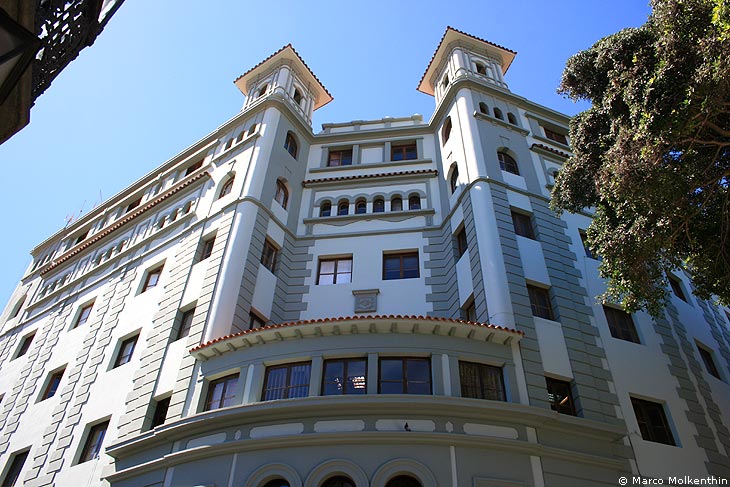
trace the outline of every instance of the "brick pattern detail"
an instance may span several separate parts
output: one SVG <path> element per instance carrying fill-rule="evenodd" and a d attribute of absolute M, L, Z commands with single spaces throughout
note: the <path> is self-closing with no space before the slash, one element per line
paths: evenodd
<path fill-rule="evenodd" d="M 688 408 L 686 412 L 687 419 L 694 425 L 698 433 L 695 437 L 696 444 L 706 453 L 708 474 L 724 478 L 730 478 L 730 460 L 726 453 L 720 451 L 716 440 L 720 441 L 726 452 L 730 450 L 730 432 L 722 420 L 722 413 L 712 397 L 711 389 L 704 376 L 704 365 L 697 359 L 696 344 L 688 337 L 686 328 L 679 317 L 678 310 L 669 302 L 666 307 L 666 316 L 655 320 L 654 329 L 662 336 L 664 343 L 661 348 L 670 360 L 670 371 L 680 383 L 677 390 L 679 396 L 685 400 Z M 713 423 L 717 436 L 708 423 L 708 419 Z"/>

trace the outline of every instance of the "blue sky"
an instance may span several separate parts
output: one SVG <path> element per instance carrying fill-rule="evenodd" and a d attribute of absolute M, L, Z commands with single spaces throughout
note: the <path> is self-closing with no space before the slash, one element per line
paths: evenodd
<path fill-rule="evenodd" d="M 36 102 L 29 126 L 0 147 L 0 163 L 5 175 L 0 201 L 5 210 L 6 237 L 0 240 L 0 302 L 6 303 L 30 261 L 29 250 L 64 226 L 66 215 L 85 213 L 207 134 L 239 111 L 244 100 L 232 80 L 283 46 L 290 42 L 334 97 L 334 101 L 314 113 L 314 132 L 319 132 L 322 123 L 421 114 L 429 121 L 435 101 L 415 89 L 447 25 L 509 48 L 518 53 L 505 78 L 512 92 L 572 116 L 587 106 L 575 104 L 555 93 L 566 59 L 605 36 L 627 27 L 642 25 L 651 11 L 644 0 L 510 1 L 422 1 L 310 2 L 284 0 L 275 3 L 226 0 L 126 0 L 92 47 L 85 49 Z"/>

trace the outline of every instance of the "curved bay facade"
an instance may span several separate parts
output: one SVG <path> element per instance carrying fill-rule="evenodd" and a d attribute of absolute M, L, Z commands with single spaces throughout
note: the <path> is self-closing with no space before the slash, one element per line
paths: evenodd
<path fill-rule="evenodd" d="M 311 127 L 311 113 L 333 98 L 292 47 L 286 46 L 235 80 L 247 100 L 240 113 L 106 202 L 32 249 L 33 261 L 3 313 L 0 341 L 0 461 L 3 485 L 221 486 L 262 487 L 375 487 L 616 485 L 620 477 L 729 477 L 730 339 L 728 310 L 694 297 L 690 277 L 679 270 L 671 277 L 670 302 L 658 320 L 594 299 L 606 288 L 598 276 L 598 261 L 583 242 L 591 213 L 556 216 L 548 207 L 553 178 L 570 152 L 567 117 L 511 93 L 504 77 L 516 53 L 449 27 L 418 86 L 436 100 L 436 109 L 428 123 L 419 116 L 327 124 L 316 134 Z"/>

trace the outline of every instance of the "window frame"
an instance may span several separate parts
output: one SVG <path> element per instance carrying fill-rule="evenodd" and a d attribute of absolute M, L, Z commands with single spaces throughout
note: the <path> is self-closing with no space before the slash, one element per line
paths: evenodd
<path fill-rule="evenodd" d="M 326 285 L 347 284 L 352 282 L 353 264 L 353 258 L 351 254 L 350 256 L 336 257 L 320 258 L 318 266 L 316 285 Z M 334 262 L 334 266 L 333 273 L 322 273 L 322 263 Z M 344 263 L 349 261 L 349 272 L 337 272 L 341 262 Z M 321 280 L 322 275 L 328 276 L 333 275 L 333 282 L 329 283 L 322 283 Z M 340 275 L 345 276 L 349 276 L 348 280 L 341 282 L 337 279 Z"/>
<path fill-rule="evenodd" d="M 680 299 L 685 302 L 689 302 L 683 288 L 680 278 L 672 274 L 668 274 L 667 276 L 669 283 L 674 295 Z"/>
<path fill-rule="evenodd" d="M 192 325 L 196 308 L 194 305 L 193 307 L 188 309 L 184 311 L 180 310 L 180 314 L 179 323 L 177 329 L 176 337 L 175 341 L 179 340 L 188 336 L 190 332 Z"/>
<path fill-rule="evenodd" d="M 442 145 L 444 145 L 448 142 L 453 126 L 450 116 L 447 116 L 442 127 L 441 133 L 442 139 Z"/>
<path fill-rule="evenodd" d="M 42 394 L 39 399 L 39 402 L 54 397 L 58 390 L 66 369 L 66 365 L 64 367 L 53 372 L 49 376 L 47 380 Z"/>
<path fill-rule="evenodd" d="M 140 294 L 145 292 L 156 287 L 159 283 L 164 266 L 163 265 L 159 265 L 147 271 L 145 277 L 144 283 L 141 290 Z"/>
<path fill-rule="evenodd" d="M 272 274 L 276 271 L 279 248 L 268 238 L 266 238 L 264 244 L 260 261 L 263 266 L 269 270 Z"/>
<path fill-rule="evenodd" d="M 567 135 L 543 126 L 543 129 L 545 134 L 545 138 L 563 145 L 568 146 Z"/>
<path fill-rule="evenodd" d="M 171 399 L 171 395 L 155 400 L 154 409 L 152 417 L 150 421 L 150 429 L 154 429 L 155 427 L 160 426 L 164 424 L 167 418 L 167 414 L 169 411 L 169 407 Z M 164 414 L 160 413 L 164 410 Z"/>
<path fill-rule="evenodd" d="M 391 145 L 391 149 L 390 160 L 393 161 L 418 160 L 418 148 L 416 142 L 408 142 L 406 143 L 399 143 L 395 145 Z"/>
<path fill-rule="evenodd" d="M 457 254 L 457 262 L 468 250 L 468 242 L 466 233 L 465 226 L 462 225 L 457 231 L 454 236 L 456 242 Z"/>
<path fill-rule="evenodd" d="M 206 391 L 205 401 L 203 405 L 203 411 L 211 411 L 236 405 L 229 402 L 230 401 L 235 401 L 237 397 L 237 388 L 240 377 L 240 373 L 236 372 L 208 381 Z M 219 399 L 214 399 L 215 389 L 221 383 L 223 387 Z M 226 395 L 230 390 L 234 391 L 232 395 Z M 217 402 L 217 407 L 212 407 L 215 401 Z"/>
<path fill-rule="evenodd" d="M 532 216 L 512 209 L 511 213 L 514 231 L 516 236 L 521 236 L 533 240 L 537 240 L 532 220 Z"/>
<path fill-rule="evenodd" d="M 641 344 L 637 328 L 632 316 L 624 310 L 611 306 L 603 305 L 604 314 L 612 337 L 618 339 L 634 343 Z"/>
<path fill-rule="evenodd" d="M 328 152 L 327 167 L 336 167 L 349 166 L 353 164 L 353 148 L 344 148 L 340 149 L 334 149 L 336 150 L 329 149 Z"/>
<path fill-rule="evenodd" d="M 296 161 L 298 153 L 298 143 L 297 139 L 293 133 L 289 131 L 286 136 L 284 146 L 285 149 Z"/>
<path fill-rule="evenodd" d="M 322 217 L 330 217 L 331 215 L 332 207 L 332 203 L 329 201 L 325 201 L 320 205 L 320 209 L 319 216 Z"/>
<path fill-rule="evenodd" d="M 507 402 L 507 393 L 505 384 L 503 367 L 464 360 L 459 360 L 459 376 L 461 397 L 466 398 Z M 479 384 L 466 385 L 464 381 L 468 368 L 477 373 Z M 498 388 L 489 387 L 486 383 L 488 379 L 494 379 L 499 378 Z M 485 372 L 493 377 L 486 377 L 481 374 Z M 469 388 L 474 391 L 467 390 Z"/>
<path fill-rule="evenodd" d="M 337 216 L 347 216 L 349 213 L 349 200 L 343 199 L 338 202 L 337 207 Z"/>
<path fill-rule="evenodd" d="M 546 388 L 548 392 L 548 400 L 550 403 L 551 410 L 556 411 L 557 413 L 574 416 L 577 416 L 574 399 L 572 393 L 572 382 L 545 376 Z M 563 388 L 562 391 L 554 389 L 557 388 Z M 567 400 L 568 401 L 567 405 L 562 404 Z M 562 394 L 562 396 L 558 396 L 558 394 Z M 557 401 L 562 398 L 562 400 Z"/>
<path fill-rule="evenodd" d="M 216 234 L 203 239 L 201 243 L 200 258 L 199 256 L 198 262 L 201 262 L 209 258 L 212 254 L 213 249 L 215 244 Z"/>
<path fill-rule="evenodd" d="M 549 289 L 531 284 L 526 285 L 528 291 L 528 295 L 533 316 L 548 320 L 555 321 L 555 314 L 552 305 L 550 293 Z"/>
<path fill-rule="evenodd" d="M 399 211 L 403 211 L 403 200 L 401 196 L 397 195 L 396 195 L 391 198 L 391 204 L 390 211 L 392 212 Z"/>
<path fill-rule="evenodd" d="M 92 302 L 82 306 L 79 311 L 77 316 L 71 329 L 75 329 L 87 322 L 93 309 L 94 303 L 92 300 Z"/>
<path fill-rule="evenodd" d="M 285 184 L 279 179 L 277 179 L 276 184 L 276 189 L 274 199 L 283 209 L 287 210 L 288 206 L 289 198 L 289 192 Z"/>
<path fill-rule="evenodd" d="M 184 175 L 184 177 L 186 177 L 192 174 L 203 166 L 203 158 L 195 163 L 192 164 L 186 168 Z"/>
<path fill-rule="evenodd" d="M 368 361 L 367 357 L 348 357 L 344 358 L 336 358 L 323 360 L 322 372 L 321 395 L 324 396 L 361 395 L 367 394 L 368 373 Z M 342 381 L 342 386 L 339 393 L 326 393 L 326 386 L 332 382 L 327 382 L 327 365 L 342 362 L 342 377 L 338 376 Z M 349 376 L 348 367 L 355 362 L 360 362 L 364 363 L 364 376 L 363 374 L 364 386 L 361 392 L 347 392 L 349 388 L 351 378 L 356 376 Z"/>
<path fill-rule="evenodd" d="M 18 358 L 23 356 L 27 354 L 38 330 L 34 330 L 33 332 L 23 336 L 21 339 L 20 344 L 18 348 L 14 358 Z"/>
<path fill-rule="evenodd" d="M 261 397 L 261 401 L 266 401 L 309 397 L 309 390 L 311 382 L 311 361 L 301 361 L 269 366 L 266 367 L 264 380 Z M 285 386 L 278 389 L 268 389 L 271 371 L 279 370 L 286 369 L 286 373 Z M 292 368 L 299 366 L 306 366 L 308 367 L 306 374 L 308 383 L 291 385 L 292 375 Z M 267 398 L 267 393 L 279 389 L 284 390 L 284 397 Z M 301 388 L 306 388 L 306 394 L 302 396 L 300 395 L 291 396 L 289 391 Z"/>
<path fill-rule="evenodd" d="M 701 359 L 707 372 L 707 373 L 711 375 L 719 380 L 723 380 L 721 376 L 714 359 L 714 355 L 713 351 L 706 347 L 698 343 L 696 343 L 697 348 Z"/>
<path fill-rule="evenodd" d="M 393 357 L 386 356 L 378 358 L 378 394 L 402 394 L 429 395 L 433 395 L 433 373 L 430 357 Z M 420 393 L 408 392 L 408 384 L 412 382 L 420 384 L 421 381 L 410 380 L 408 377 L 408 368 L 407 363 L 416 361 L 428 363 L 428 379 L 429 391 L 426 393 Z M 401 378 L 400 382 L 402 386 L 401 392 L 382 392 L 384 382 L 391 383 L 396 383 L 399 381 L 391 380 L 383 381 L 382 368 L 383 361 L 397 361 L 401 361 Z"/>
<path fill-rule="evenodd" d="M 520 176 L 519 167 L 515 158 L 506 152 L 502 151 L 498 151 L 497 154 L 500 167 L 501 170 L 515 175 Z"/>
<path fill-rule="evenodd" d="M 414 251 L 392 252 L 383 253 L 382 264 L 382 280 L 390 280 L 413 279 L 420 278 L 420 256 L 418 250 Z M 387 277 L 386 268 L 386 261 L 395 258 L 399 259 L 399 277 Z M 415 256 L 417 264 L 416 275 L 407 277 L 405 275 L 406 271 L 413 269 L 404 267 L 404 258 L 413 257 Z"/>
<path fill-rule="evenodd" d="M 24 465 L 28 458 L 30 450 L 30 448 L 13 453 L 11 456 L 12 460 L 8 462 L 6 470 L 4 473 L 2 481 L 2 487 L 13 487 L 20 486 L 19 482 Z"/>
<path fill-rule="evenodd" d="M 672 446 L 677 446 L 676 441 L 665 410 L 665 404 L 649 400 L 642 399 L 631 396 L 630 398 L 635 417 L 643 440 L 664 444 Z M 652 419 L 660 419 L 660 424 L 652 424 Z M 660 432 L 656 430 L 664 430 Z"/>
<path fill-rule="evenodd" d="M 408 209 L 409 211 L 416 210 L 420 210 L 421 208 L 421 196 L 417 194 L 413 194 L 408 197 Z"/>
<path fill-rule="evenodd" d="M 373 201 L 373 213 L 384 213 L 385 211 L 385 201 L 384 197 L 376 197 Z"/>
<path fill-rule="evenodd" d="M 218 197 L 217 199 L 221 199 L 228 195 L 229 194 L 231 194 L 233 185 L 235 180 L 235 176 L 231 176 L 227 178 L 227 179 L 223 184 L 219 192 Z"/>
<path fill-rule="evenodd" d="M 360 198 L 356 200 L 355 205 L 355 214 L 366 214 L 367 212 L 367 202 L 364 198 Z"/>
<path fill-rule="evenodd" d="M 453 168 L 449 177 L 449 186 L 451 190 L 451 193 L 454 194 L 458 188 L 459 179 L 459 175 L 458 166 L 454 162 L 453 167 Z"/>
<path fill-rule="evenodd" d="M 138 333 L 122 340 L 116 354 L 112 369 L 115 369 L 130 362 L 131 362 L 140 335 Z"/>
<path fill-rule="evenodd" d="M 85 436 L 84 445 L 80 452 L 77 464 L 84 463 L 98 458 L 102 451 L 103 444 L 110 422 L 111 421 L 107 420 L 90 426 Z"/>
<path fill-rule="evenodd" d="M 588 242 L 587 230 L 579 229 L 579 235 L 584 251 L 586 257 L 591 259 L 598 260 L 596 256 L 595 257 Z"/>

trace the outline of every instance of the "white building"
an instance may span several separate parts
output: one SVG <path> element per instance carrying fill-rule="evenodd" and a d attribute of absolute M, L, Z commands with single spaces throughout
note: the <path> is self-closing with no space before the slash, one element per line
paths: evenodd
<path fill-rule="evenodd" d="M 435 97 L 436 109 L 427 123 L 420 116 L 327 124 L 316 135 L 311 128 L 311 114 L 333 98 L 292 47 L 287 45 L 235 81 L 247 101 L 238 115 L 31 251 L 34 259 L 0 319 L 0 451 L 1 485 L 45 486 L 390 487 L 484 487 L 617 485 L 620 477 L 730 477 L 729 312 L 695 297 L 687 275 L 673 275 L 673 294 L 662 319 L 595 302 L 605 287 L 580 236 L 590 222 L 590 214 L 556 216 L 547 208 L 553 177 L 568 154 L 567 117 L 511 93 L 504 77 L 516 53 L 449 27 L 425 72 L 418 89 Z"/>

